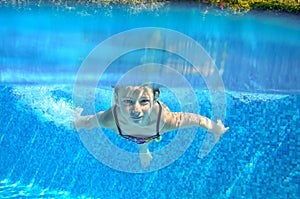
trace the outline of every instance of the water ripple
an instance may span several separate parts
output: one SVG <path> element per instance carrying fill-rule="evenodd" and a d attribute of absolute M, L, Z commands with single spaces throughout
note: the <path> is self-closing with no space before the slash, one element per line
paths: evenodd
<path fill-rule="evenodd" d="M 68 198 L 70 197 L 70 193 L 66 191 L 50 190 L 46 188 L 44 189 L 35 185 L 31 184 L 25 185 L 21 184 L 19 181 L 14 183 L 8 181 L 10 180 L 6 179 L 5 179 L 0 182 L 0 198 Z"/>

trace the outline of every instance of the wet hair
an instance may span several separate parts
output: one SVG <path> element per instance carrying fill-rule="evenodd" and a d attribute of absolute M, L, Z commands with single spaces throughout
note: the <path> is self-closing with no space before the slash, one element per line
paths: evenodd
<path fill-rule="evenodd" d="M 152 87 L 153 93 L 153 97 L 154 95 L 155 100 L 157 100 L 160 94 L 160 92 L 159 88 Z"/>
<path fill-rule="evenodd" d="M 148 87 L 152 89 L 153 91 L 154 100 L 156 101 L 159 97 L 160 93 L 159 87 L 157 86 L 152 85 L 154 84 L 145 84 L 138 87 Z M 114 99 L 116 102 L 117 97 L 118 89 L 121 87 L 119 86 L 115 86 L 113 87 L 114 89 Z M 126 87 L 125 85 L 124 87 Z"/>

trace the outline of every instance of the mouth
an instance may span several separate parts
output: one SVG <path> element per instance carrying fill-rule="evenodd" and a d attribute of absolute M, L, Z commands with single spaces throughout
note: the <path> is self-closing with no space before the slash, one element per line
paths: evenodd
<path fill-rule="evenodd" d="M 130 116 L 131 120 L 135 121 L 139 121 L 142 120 L 143 116 L 138 116 L 140 117 L 131 117 Z"/>

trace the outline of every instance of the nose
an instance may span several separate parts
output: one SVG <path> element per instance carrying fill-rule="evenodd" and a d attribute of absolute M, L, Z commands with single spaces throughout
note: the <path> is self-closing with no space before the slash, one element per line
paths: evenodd
<path fill-rule="evenodd" d="M 131 114 L 135 116 L 139 116 L 140 112 L 141 112 L 141 108 L 139 103 L 137 101 L 135 104 L 134 102 L 132 109 Z"/>

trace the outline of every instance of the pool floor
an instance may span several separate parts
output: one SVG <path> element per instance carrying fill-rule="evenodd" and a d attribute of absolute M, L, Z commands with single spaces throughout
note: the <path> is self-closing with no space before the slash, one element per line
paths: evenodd
<path fill-rule="evenodd" d="M 64 124 L 68 119 L 62 121 L 59 112 L 51 112 L 46 107 L 50 109 L 57 105 L 61 107 L 60 113 L 66 116 L 70 113 L 68 109 L 71 104 L 71 90 L 65 86 L 58 87 L 44 86 L 0 86 L 1 93 L 0 98 L 2 105 L 0 120 L 1 124 L 0 151 L 0 194 L 1 198 L 150 198 L 298 198 L 299 182 L 300 178 L 299 161 L 299 115 L 300 95 L 279 95 L 236 92 L 226 92 L 227 104 L 227 112 L 225 123 L 230 129 L 210 153 L 202 159 L 198 158 L 200 145 L 205 136 L 205 131 L 199 129 L 191 146 L 185 151 L 181 157 L 167 167 L 148 173 L 135 174 L 118 171 L 107 166 L 95 159 L 83 145 L 77 133 L 69 128 Z M 159 144 L 166 145 L 173 139 L 176 132 L 164 136 L 163 143 L 152 143 L 150 150 L 160 150 Z M 206 95 L 199 95 L 205 91 L 198 90 L 198 101 L 207 102 Z M 203 105 L 202 114 L 210 114 L 209 105 Z M 129 147 L 129 144 L 120 138 L 120 146 Z M 119 138 L 107 130 L 108 137 L 119 140 Z M 160 100 L 170 103 L 162 92 Z M 47 105 L 43 104 L 45 99 L 51 102 Z"/>

